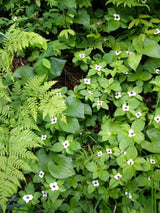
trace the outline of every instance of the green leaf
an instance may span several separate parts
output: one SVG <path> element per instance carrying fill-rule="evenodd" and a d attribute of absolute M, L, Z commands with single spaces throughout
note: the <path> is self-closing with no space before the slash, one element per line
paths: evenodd
<path fill-rule="evenodd" d="M 160 58 L 160 47 L 158 43 L 156 41 L 146 38 L 144 42 L 144 45 L 143 54 L 154 58 Z"/>
<path fill-rule="evenodd" d="M 16 78 L 20 78 L 21 80 L 19 81 L 23 84 L 25 84 L 30 78 L 34 76 L 33 68 L 29 66 L 25 65 L 20 67 L 14 72 L 13 76 Z"/>
<path fill-rule="evenodd" d="M 38 7 L 42 6 L 41 5 L 41 1 L 39 0 L 35 0 Z"/>
<path fill-rule="evenodd" d="M 143 56 L 138 54 L 136 55 L 133 53 L 129 55 L 128 60 L 128 65 L 134 70 L 136 70 L 141 60 L 142 57 Z"/>
<path fill-rule="evenodd" d="M 42 58 L 42 62 L 43 66 L 49 69 L 51 68 L 51 65 L 49 60 L 45 58 Z"/>
<path fill-rule="evenodd" d="M 60 143 L 55 143 L 52 148 L 51 150 L 55 152 L 61 152 L 64 148 L 62 144 Z"/>
<path fill-rule="evenodd" d="M 79 12 L 78 13 L 74 20 L 75 23 L 85 25 L 83 26 L 88 27 L 90 24 L 90 17 L 85 9 L 81 9 L 77 11 Z"/>
<path fill-rule="evenodd" d="M 65 157 L 66 156 L 54 154 L 53 157 L 53 162 L 49 162 L 48 165 L 48 169 L 51 175 L 55 178 L 62 179 L 67 178 L 75 174 L 75 172 L 73 168 L 72 163 L 69 158 Z"/>
<path fill-rule="evenodd" d="M 67 123 L 63 122 L 64 121 L 59 121 L 59 126 L 61 130 L 69 133 L 75 133 L 78 129 L 79 131 L 80 126 L 79 125 L 78 119 L 76 118 L 67 117 Z"/>
<path fill-rule="evenodd" d="M 145 125 L 145 122 L 144 121 L 139 119 L 140 120 L 136 120 L 132 123 L 132 127 L 134 131 L 139 132 L 143 130 Z"/>
<path fill-rule="evenodd" d="M 93 161 L 88 163 L 87 163 L 86 167 L 88 170 L 88 171 L 92 172 L 96 172 L 97 168 L 95 163 Z"/>
<path fill-rule="evenodd" d="M 64 66 L 66 62 L 66 60 L 61 59 L 53 57 L 51 57 L 50 61 L 51 65 L 51 69 L 49 70 L 50 74 L 49 78 L 50 77 L 52 77 L 52 79 L 57 77 L 60 76 L 63 70 Z"/>
<path fill-rule="evenodd" d="M 108 29 L 110 32 L 115 30 L 119 28 L 120 26 L 120 22 L 113 19 L 111 19 L 110 21 L 109 19 L 108 25 Z"/>
<path fill-rule="evenodd" d="M 123 178 L 127 180 L 131 179 L 135 174 L 135 170 L 133 166 L 128 166 L 124 168 L 123 169 Z"/>
<path fill-rule="evenodd" d="M 69 96 L 67 99 L 67 101 L 69 105 L 66 111 L 67 116 L 80 118 L 84 118 L 84 104 L 76 98 L 72 96 Z"/>

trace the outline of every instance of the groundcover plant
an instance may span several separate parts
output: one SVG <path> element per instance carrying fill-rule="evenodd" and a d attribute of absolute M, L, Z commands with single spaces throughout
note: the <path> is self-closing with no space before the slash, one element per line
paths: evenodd
<path fill-rule="evenodd" d="M 0 212 L 17 213 L 47 212 L 88 213 L 160 213 L 160 75 L 160 16 L 159 12 L 160 4 L 158 0 L 111 0 L 107 1 L 85 0 L 25 0 L 1 1 L 0 6 L 1 15 L 0 22 L 0 129 Z"/>

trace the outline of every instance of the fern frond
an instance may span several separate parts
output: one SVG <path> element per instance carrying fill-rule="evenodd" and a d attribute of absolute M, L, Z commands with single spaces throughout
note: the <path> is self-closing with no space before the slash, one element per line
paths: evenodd
<path fill-rule="evenodd" d="M 127 5 L 129 7 L 140 6 L 144 6 L 144 4 L 140 4 L 140 2 L 139 4 L 140 0 L 108 0 L 107 3 L 107 4 L 112 3 L 116 5 L 116 6 L 120 6 L 118 5 L 123 4 L 125 8 Z"/>

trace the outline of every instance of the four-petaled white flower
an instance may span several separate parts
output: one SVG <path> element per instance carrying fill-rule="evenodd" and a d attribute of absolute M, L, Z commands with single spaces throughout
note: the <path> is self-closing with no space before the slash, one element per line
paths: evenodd
<path fill-rule="evenodd" d="M 133 165 L 134 163 L 135 162 L 131 159 L 127 161 L 128 166 L 129 165 Z"/>
<path fill-rule="evenodd" d="M 130 134 L 127 136 L 132 137 L 133 137 L 137 134 L 135 134 L 133 129 L 130 129 L 128 133 Z"/>
<path fill-rule="evenodd" d="M 141 112 L 137 112 L 136 115 L 137 119 L 138 118 L 142 116 L 142 113 Z"/>
<path fill-rule="evenodd" d="M 154 32 L 155 35 L 160 33 L 160 31 L 157 27 L 155 34 Z"/>
<path fill-rule="evenodd" d="M 143 4 L 146 4 L 147 0 L 141 0 L 142 5 Z"/>
<path fill-rule="evenodd" d="M 118 20 L 120 20 L 120 16 L 121 15 L 117 14 L 112 15 L 114 16 L 114 20 L 120 21 Z"/>
<path fill-rule="evenodd" d="M 62 143 L 65 149 L 70 145 L 68 140 L 64 140 L 66 141 Z"/>
<path fill-rule="evenodd" d="M 128 74 L 127 70 L 126 72 L 123 72 L 123 74 L 127 75 Z"/>
<path fill-rule="evenodd" d="M 107 154 L 112 154 L 112 149 L 107 148 L 106 150 Z"/>
<path fill-rule="evenodd" d="M 42 195 L 43 197 L 47 197 L 47 193 L 43 191 L 42 190 Z"/>
<path fill-rule="evenodd" d="M 156 163 L 154 159 L 150 159 L 150 163 L 153 164 L 155 164 Z"/>
<path fill-rule="evenodd" d="M 79 57 L 83 59 L 84 57 L 85 59 L 85 54 L 79 54 Z"/>
<path fill-rule="evenodd" d="M 98 156 L 102 156 L 102 151 L 101 151 L 97 153 Z"/>
<path fill-rule="evenodd" d="M 88 84 L 89 85 L 91 83 L 91 79 L 89 79 L 85 78 L 84 80 L 84 84 Z"/>
<path fill-rule="evenodd" d="M 93 93 L 90 91 L 88 91 L 88 95 L 92 95 Z"/>
<path fill-rule="evenodd" d="M 50 183 L 50 185 L 49 185 L 52 191 L 58 190 L 59 189 L 59 185 L 58 187 L 57 182 L 53 182 L 55 183 Z"/>
<path fill-rule="evenodd" d="M 48 135 L 42 135 L 41 138 L 41 140 L 46 140 L 47 136 Z"/>
<path fill-rule="evenodd" d="M 121 97 L 121 92 L 116 92 L 115 94 L 115 98 L 118 99 Z"/>
<path fill-rule="evenodd" d="M 158 123 L 160 122 L 160 116 L 156 116 L 155 118 L 154 116 L 154 120 Z"/>
<path fill-rule="evenodd" d="M 33 195 L 25 195 L 24 197 L 23 195 L 23 200 L 27 203 L 33 199 Z"/>
<path fill-rule="evenodd" d="M 129 111 L 129 106 L 124 104 L 122 106 L 123 111 Z"/>
<path fill-rule="evenodd" d="M 17 21 L 18 19 L 19 18 L 15 17 L 14 16 L 13 21 Z"/>
<path fill-rule="evenodd" d="M 39 177 L 42 178 L 43 178 L 44 174 L 44 172 L 42 171 L 39 172 Z"/>
<path fill-rule="evenodd" d="M 132 91 L 128 92 L 130 91 L 126 92 L 128 93 L 129 97 L 136 96 L 136 92 Z"/>
<path fill-rule="evenodd" d="M 95 70 L 100 71 L 101 71 L 101 66 L 97 65 L 95 65 Z"/>
<path fill-rule="evenodd" d="M 95 187 L 98 187 L 99 185 L 99 184 L 98 180 L 93 180 L 92 182 Z"/>
<path fill-rule="evenodd" d="M 55 117 L 51 119 L 51 124 L 55 124 L 57 121 L 57 117 Z"/>
<path fill-rule="evenodd" d="M 115 51 L 115 54 L 118 55 L 122 52 L 120 51 Z"/>
<path fill-rule="evenodd" d="M 130 199 L 132 199 L 132 197 L 131 193 L 125 192 L 125 195 Z"/>
<path fill-rule="evenodd" d="M 156 75 L 157 73 L 158 75 L 160 70 L 159 69 L 156 69 L 155 73 L 156 71 Z"/>
<path fill-rule="evenodd" d="M 61 96 L 61 92 L 59 92 L 55 94 L 58 96 Z"/>
<path fill-rule="evenodd" d="M 123 176 L 119 173 L 118 173 L 113 177 L 118 180 L 119 179 Z"/>
<path fill-rule="evenodd" d="M 97 101 L 97 105 L 102 105 L 103 103 L 103 101 Z"/>

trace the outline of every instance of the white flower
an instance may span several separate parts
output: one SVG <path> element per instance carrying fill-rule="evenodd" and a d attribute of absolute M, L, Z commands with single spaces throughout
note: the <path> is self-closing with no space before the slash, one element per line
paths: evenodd
<path fill-rule="evenodd" d="M 47 197 L 47 192 L 46 194 L 43 190 L 42 193 L 43 198 L 44 197 Z"/>
<path fill-rule="evenodd" d="M 97 65 L 95 65 L 95 70 L 100 71 L 101 71 L 101 66 Z"/>
<path fill-rule="evenodd" d="M 120 51 L 115 51 L 115 54 L 118 55 L 122 52 Z"/>
<path fill-rule="evenodd" d="M 156 69 L 155 73 L 156 71 L 156 75 L 157 73 L 158 75 L 160 70 L 159 69 Z"/>
<path fill-rule="evenodd" d="M 57 117 L 55 117 L 51 119 L 51 124 L 55 124 L 57 121 Z"/>
<path fill-rule="evenodd" d="M 136 115 L 137 119 L 138 118 L 142 116 L 142 113 L 141 112 L 137 112 Z"/>
<path fill-rule="evenodd" d="M 156 116 L 155 118 L 154 116 L 154 120 L 158 123 L 160 122 L 160 116 Z"/>
<path fill-rule="evenodd" d="M 149 176 L 148 178 L 149 182 L 151 180 L 151 176 Z"/>
<path fill-rule="evenodd" d="M 121 97 L 121 92 L 116 92 L 115 94 L 115 98 L 118 99 Z"/>
<path fill-rule="evenodd" d="M 18 19 L 19 18 L 15 17 L 14 16 L 13 21 L 17 21 Z"/>
<path fill-rule="evenodd" d="M 109 137 L 112 133 L 110 132 L 108 132 Z"/>
<path fill-rule="evenodd" d="M 85 58 L 85 54 L 79 54 L 80 59 L 81 58 Z"/>
<path fill-rule="evenodd" d="M 129 106 L 124 104 L 122 106 L 123 111 L 129 111 Z"/>
<path fill-rule="evenodd" d="M 155 164 L 156 163 L 154 159 L 150 159 L 150 163 L 153 164 Z"/>
<path fill-rule="evenodd" d="M 118 20 L 120 20 L 120 16 L 121 15 L 117 14 L 112 15 L 114 16 L 114 20 L 120 21 Z"/>
<path fill-rule="evenodd" d="M 132 54 L 128 51 L 125 52 L 129 55 Z"/>
<path fill-rule="evenodd" d="M 125 74 L 127 75 L 129 73 L 127 71 L 122 73 Z"/>
<path fill-rule="evenodd" d="M 103 103 L 103 101 L 97 101 L 97 105 L 102 105 Z"/>
<path fill-rule="evenodd" d="M 49 185 L 52 191 L 58 190 L 59 189 L 59 185 L 58 187 L 57 182 L 53 182 L 55 183 L 50 183 L 50 185 Z"/>
<path fill-rule="evenodd" d="M 121 154 L 126 155 L 126 151 L 121 151 Z"/>
<path fill-rule="evenodd" d="M 116 173 L 118 174 L 113 177 L 118 180 L 119 179 L 123 176 L 119 173 Z"/>
<path fill-rule="evenodd" d="M 89 79 L 85 78 L 84 80 L 84 84 L 88 84 L 89 85 L 91 83 L 91 79 Z"/>
<path fill-rule="evenodd" d="M 154 33 L 155 35 L 160 33 L 160 30 L 158 29 L 155 30 L 158 31 Z"/>
<path fill-rule="evenodd" d="M 112 154 L 112 149 L 107 148 L 106 150 L 107 154 Z"/>
<path fill-rule="evenodd" d="M 93 180 L 92 182 L 95 187 L 98 187 L 99 185 L 99 184 L 98 180 Z"/>
<path fill-rule="evenodd" d="M 66 141 L 62 143 L 65 149 L 70 145 L 68 140 L 64 140 Z"/>
<path fill-rule="evenodd" d="M 44 172 L 42 171 L 39 172 L 39 177 L 42 178 L 43 178 L 44 174 Z"/>
<path fill-rule="evenodd" d="M 129 132 L 129 137 L 133 137 L 137 134 L 135 134 L 133 129 L 130 129 Z"/>
<path fill-rule="evenodd" d="M 128 90 L 127 94 L 128 92 L 129 97 L 136 96 L 136 92 L 133 91 L 129 92 Z"/>
<path fill-rule="evenodd" d="M 133 165 L 134 163 L 135 162 L 131 159 L 127 161 L 128 166 L 129 165 Z"/>
<path fill-rule="evenodd" d="M 101 151 L 97 153 L 98 156 L 102 156 L 102 151 Z"/>
<path fill-rule="evenodd" d="M 58 96 L 61 96 L 61 92 L 59 92 L 55 94 Z"/>
<path fill-rule="evenodd" d="M 93 93 L 90 91 L 88 91 L 88 95 L 92 95 Z"/>
<path fill-rule="evenodd" d="M 130 199 L 132 199 L 132 197 L 131 193 L 125 192 L 125 195 Z"/>
<path fill-rule="evenodd" d="M 25 195 L 24 197 L 23 195 L 23 200 L 27 203 L 33 199 L 33 195 Z"/>
<path fill-rule="evenodd" d="M 48 135 L 42 135 L 41 138 L 41 140 L 46 140 L 47 136 Z"/>
<path fill-rule="evenodd" d="M 147 0 L 141 0 L 142 5 L 143 4 L 146 4 Z"/>

